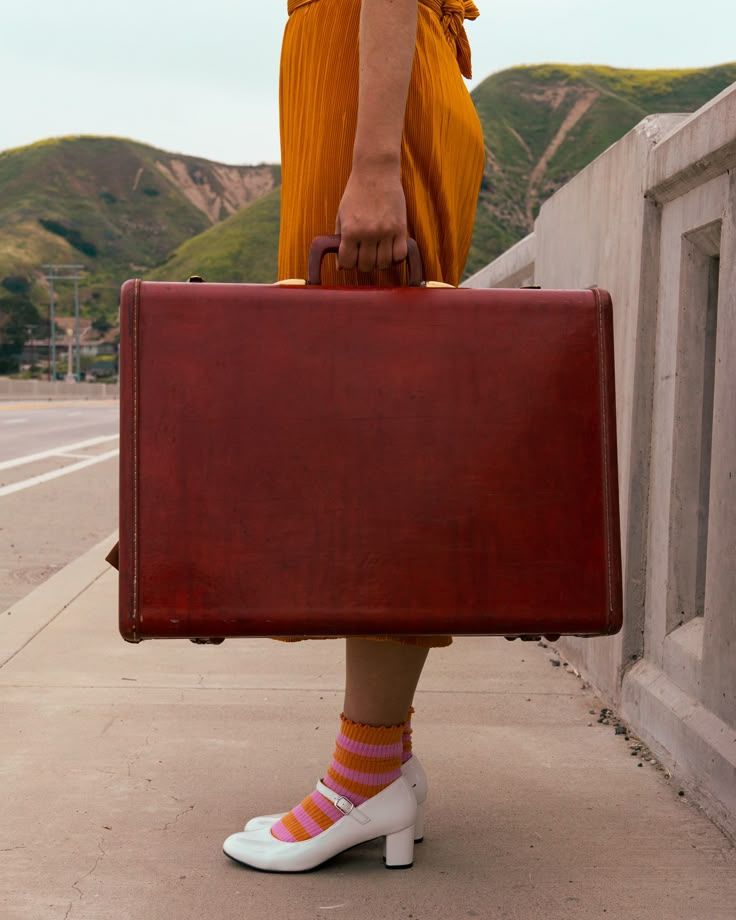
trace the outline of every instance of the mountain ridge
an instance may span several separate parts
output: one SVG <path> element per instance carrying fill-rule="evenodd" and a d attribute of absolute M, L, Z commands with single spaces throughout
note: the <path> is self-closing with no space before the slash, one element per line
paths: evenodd
<path fill-rule="evenodd" d="M 268 193 L 281 181 L 278 165 L 234 166 L 164 151 L 133 140 L 82 135 L 50 139 L 0 153 L 0 277 L 24 276 L 34 282 L 34 295 L 39 296 L 44 285 L 40 266 L 46 263 L 84 263 L 88 271 L 83 288 L 83 301 L 110 312 L 115 309 L 121 279 L 145 271 L 164 261 L 177 246 Z"/>
<path fill-rule="evenodd" d="M 31 300 L 42 305 L 49 298 L 40 266 L 46 263 L 82 262 L 88 271 L 81 289 L 83 312 L 114 317 L 120 283 L 132 275 L 161 279 L 201 274 L 213 281 L 275 281 L 279 220 L 279 164 L 233 165 L 166 151 L 133 140 L 82 135 L 50 139 L 0 153 L 0 286 L 7 280 L 15 289 L 19 278 L 28 282 Z M 513 67 L 490 75 L 470 92 L 483 127 L 487 155 L 466 275 L 478 270 L 529 232 L 542 202 L 649 114 L 694 111 L 736 80 L 736 63 L 676 70 L 633 70 L 594 65 L 550 64 Z"/>

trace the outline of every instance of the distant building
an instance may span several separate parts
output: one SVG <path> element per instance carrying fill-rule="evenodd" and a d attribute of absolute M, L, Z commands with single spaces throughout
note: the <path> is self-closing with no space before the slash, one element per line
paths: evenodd
<path fill-rule="evenodd" d="M 112 328 L 105 333 L 101 333 L 93 327 L 92 322 L 89 318 L 79 318 L 79 343 L 82 358 L 103 359 L 95 362 L 84 361 L 87 376 L 97 377 L 117 376 L 117 363 L 119 328 Z M 21 358 L 21 365 L 26 367 L 35 366 L 48 367 L 50 359 L 50 340 L 47 336 L 33 339 L 27 342 Z M 69 329 L 72 333 L 73 346 L 76 355 L 76 340 L 74 336 L 75 322 L 74 317 L 62 316 L 55 319 L 57 330 L 55 342 L 57 364 L 67 360 L 69 341 Z"/>

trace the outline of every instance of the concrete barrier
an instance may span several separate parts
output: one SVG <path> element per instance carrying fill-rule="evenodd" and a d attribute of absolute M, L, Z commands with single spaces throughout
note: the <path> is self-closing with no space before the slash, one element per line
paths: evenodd
<path fill-rule="evenodd" d="M 37 400 L 100 399 L 119 399 L 119 388 L 118 384 L 92 383 L 69 383 L 61 381 L 17 380 L 6 377 L 0 377 L 0 400 L 11 401 Z"/>
<path fill-rule="evenodd" d="M 512 287 L 532 283 L 550 288 L 603 287 L 611 292 L 614 304 L 620 501 L 624 579 L 624 628 L 618 636 L 588 640 L 565 638 L 558 643 L 562 652 L 623 716 L 716 822 L 736 837 L 736 427 L 736 83 L 691 116 L 650 116 L 604 153 L 543 205 L 531 235 L 465 282 L 472 287 Z"/>

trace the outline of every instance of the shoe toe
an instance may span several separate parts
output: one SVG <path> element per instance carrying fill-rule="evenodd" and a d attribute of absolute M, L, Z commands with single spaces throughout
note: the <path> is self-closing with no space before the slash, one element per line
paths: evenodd
<path fill-rule="evenodd" d="M 288 871 L 291 861 L 289 857 L 288 844 L 273 837 L 269 827 L 263 827 L 252 830 L 240 832 L 231 835 L 223 842 L 223 852 L 239 863 L 261 869 L 284 868 Z"/>
<path fill-rule="evenodd" d="M 285 816 L 288 812 L 280 812 L 282 813 L 254 817 L 247 822 L 244 827 L 244 831 L 247 832 L 265 827 L 270 828 Z"/>
<path fill-rule="evenodd" d="M 360 842 L 345 834 L 346 827 L 334 825 L 328 831 L 310 840 L 296 843 L 281 841 L 273 836 L 269 826 L 245 832 L 236 833 L 227 838 L 222 846 L 225 854 L 241 864 L 262 870 L 278 872 L 303 872 L 314 868 L 355 843 Z"/>

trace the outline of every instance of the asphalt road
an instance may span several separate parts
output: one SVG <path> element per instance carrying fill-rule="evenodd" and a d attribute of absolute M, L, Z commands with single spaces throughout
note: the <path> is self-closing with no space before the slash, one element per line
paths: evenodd
<path fill-rule="evenodd" d="M 118 490 L 119 408 L 116 401 L 12 404 L 0 402 L 0 612 L 7 609 L 54 573 L 109 535 L 118 525 Z"/>
<path fill-rule="evenodd" d="M 107 401 L 96 403 L 74 402 L 13 404 L 0 402 L 0 462 L 104 435 L 113 435 L 119 432 L 119 408 L 117 402 Z"/>

